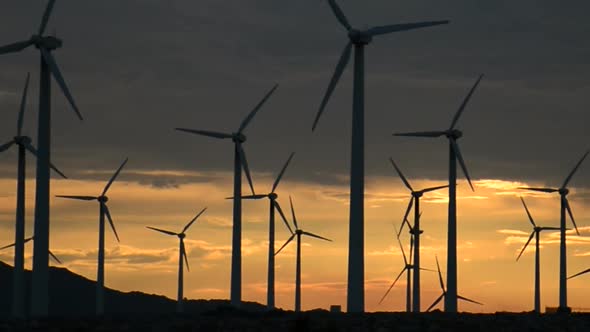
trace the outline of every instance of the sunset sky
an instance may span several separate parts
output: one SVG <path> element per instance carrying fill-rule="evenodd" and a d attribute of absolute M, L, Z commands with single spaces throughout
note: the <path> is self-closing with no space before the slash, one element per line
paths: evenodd
<path fill-rule="evenodd" d="M 87 1 L 59 0 L 47 29 L 64 40 L 64 47 L 54 54 L 86 120 L 80 123 L 54 86 L 52 161 L 71 178 L 52 180 L 52 195 L 98 195 L 124 157 L 130 160 L 109 193 L 109 206 L 122 242 L 118 243 L 107 229 L 106 286 L 125 291 L 135 290 L 175 297 L 178 240 L 146 229 L 146 225 L 178 231 L 204 207 L 209 208 L 189 231 L 186 241 L 191 271 L 185 274 L 185 295 L 190 298 L 229 298 L 231 220 L 232 166 L 233 148 L 230 143 L 173 131 L 178 127 L 234 132 L 244 117 L 276 82 L 281 86 L 248 127 L 245 146 L 257 193 L 267 192 L 290 152 L 297 152 L 277 192 L 284 211 L 292 195 L 301 228 L 335 240 L 332 244 L 306 237 L 302 251 L 303 310 L 346 303 L 348 220 L 348 177 L 350 146 L 352 71 L 347 69 L 314 134 L 310 128 L 346 38 L 326 1 L 226 0 L 117 0 Z M 410 196 L 387 160 L 393 156 L 415 188 L 446 184 L 448 149 L 445 139 L 417 139 L 393 137 L 392 132 L 446 129 L 465 94 L 481 72 L 486 75 L 457 126 L 466 134 L 459 142 L 476 189 L 473 193 L 461 175 L 458 188 L 458 252 L 459 294 L 486 304 L 482 306 L 460 303 L 459 310 L 481 312 L 533 310 L 534 245 L 517 263 L 515 259 L 532 230 L 518 196 L 524 196 L 538 225 L 559 226 L 559 196 L 518 191 L 518 186 L 560 186 L 579 158 L 590 148 L 589 111 L 590 46 L 587 40 L 589 2 L 574 1 L 565 6 L 549 1 L 396 1 L 376 0 L 368 2 L 341 0 L 340 4 L 353 25 L 361 27 L 414 21 L 450 19 L 449 25 L 377 38 L 366 50 L 366 156 L 365 247 L 366 311 L 405 310 L 405 281 L 403 277 L 382 305 L 377 303 L 404 265 L 392 225 L 399 225 Z M 64 267 L 94 280 L 98 234 L 98 203 L 51 198 L 51 250 L 64 261 Z M 14 137 L 18 105 L 26 73 L 30 70 L 32 79 L 24 131 L 35 139 L 38 87 L 38 52 L 32 48 L 20 54 L 0 56 L 0 107 L 2 114 L 0 144 Z M 243 300 L 265 303 L 266 280 L 268 200 L 243 203 Z M 568 236 L 568 275 L 590 267 L 590 163 L 588 159 L 571 182 L 570 201 L 582 236 Z M 445 190 L 426 195 L 423 200 L 422 266 L 436 269 L 435 254 L 445 274 L 447 198 Z M 0 45 L 27 38 L 36 30 L 46 2 L 26 0 L 0 6 Z M 0 246 L 14 242 L 16 149 L 0 155 Z M 558 233 L 542 233 L 541 266 L 542 306 L 558 306 Z M 277 257 L 277 307 L 294 309 L 295 245 L 291 245 Z M 569 281 L 569 306 L 590 309 L 590 274 Z M 422 273 L 422 304 L 424 309 L 441 294 L 436 273 Z M 33 233 L 34 161 L 29 155 L 27 187 L 27 235 Z M 277 246 L 282 245 L 290 233 L 277 223 Z M 0 260 L 12 264 L 12 250 L 0 251 Z M 27 267 L 31 264 L 32 245 L 27 244 Z M 408 233 L 404 232 L 403 242 L 409 247 Z"/>

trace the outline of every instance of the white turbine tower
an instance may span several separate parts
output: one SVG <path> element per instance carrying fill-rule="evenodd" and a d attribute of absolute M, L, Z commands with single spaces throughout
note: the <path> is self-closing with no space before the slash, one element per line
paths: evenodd
<path fill-rule="evenodd" d="M 278 175 L 271 189 L 270 193 L 266 194 L 259 194 L 244 196 L 241 197 L 244 199 L 259 199 L 268 198 L 270 203 L 269 212 L 269 238 L 268 261 L 267 286 L 267 307 L 270 311 L 275 308 L 275 250 L 274 246 L 275 238 L 275 210 L 277 210 L 285 224 L 291 233 L 293 233 L 281 208 L 278 202 L 277 203 L 278 196 L 275 192 L 285 172 L 295 153 L 293 152 L 289 157 Z"/>
<path fill-rule="evenodd" d="M 290 201 L 292 215 L 293 221 L 295 228 L 295 232 L 292 232 L 291 236 L 275 254 L 276 255 L 280 253 L 296 236 L 297 238 L 297 245 L 296 268 L 296 274 L 295 297 L 295 312 L 301 312 L 301 236 L 304 235 L 327 241 L 332 242 L 332 240 L 323 237 L 303 230 L 299 228 L 296 217 L 291 197 L 289 197 Z"/>
<path fill-rule="evenodd" d="M 255 107 L 242 122 L 236 133 L 226 133 L 210 131 L 180 128 L 175 128 L 176 130 L 219 139 L 231 139 L 234 143 L 234 183 L 233 204 L 232 252 L 231 278 L 230 301 L 234 307 L 238 307 L 241 303 L 241 219 L 241 202 L 242 168 L 243 168 L 249 183 L 252 194 L 255 194 L 245 153 L 243 149 L 242 144 L 246 141 L 246 137 L 243 132 L 256 114 L 277 88 L 278 84 L 273 87 Z"/>
<path fill-rule="evenodd" d="M 185 226 L 180 233 L 178 233 L 166 230 L 148 226 L 146 227 L 149 229 L 169 235 L 176 236 L 179 238 L 179 258 L 178 281 L 177 304 L 177 312 L 182 314 L 184 310 L 183 305 L 184 300 L 183 293 L 183 258 L 186 263 L 187 271 L 190 271 L 189 264 L 184 242 L 184 238 L 186 237 L 186 233 L 191 226 L 197 219 L 200 215 L 204 213 L 207 208 L 204 208 L 190 221 Z"/>
<path fill-rule="evenodd" d="M 446 293 L 444 306 L 445 312 L 453 313 L 457 312 L 457 236 L 456 190 L 457 168 L 457 161 L 458 161 L 472 190 L 474 189 L 457 141 L 463 134 L 461 131 L 455 128 L 459 119 L 472 95 L 484 76 L 480 75 L 459 108 L 455 115 L 449 128 L 445 131 L 418 132 L 394 134 L 394 136 L 424 137 L 431 138 L 436 138 L 444 136 L 449 140 L 449 194 L 448 217 L 447 267 L 447 284 L 448 288 Z"/>
<path fill-rule="evenodd" d="M 442 293 L 433 303 L 427 310 L 427 312 L 429 311 L 437 305 L 442 299 L 447 297 L 448 295 L 448 291 L 445 287 L 440 268 L 440 267 L 437 256 L 436 258 L 437 267 L 439 278 L 440 285 L 441 287 Z M 484 305 L 482 303 L 466 298 L 460 295 L 457 295 L 457 299 L 459 299 L 476 304 L 480 305 Z"/>
<path fill-rule="evenodd" d="M 82 121 L 82 117 L 66 84 L 59 68 L 51 52 L 62 46 L 62 41 L 56 37 L 44 35 L 55 1 L 49 0 L 47 5 L 38 31 L 29 39 L 0 47 L 0 55 L 10 53 L 19 52 L 30 46 L 34 46 L 40 51 L 41 57 L 40 61 L 41 67 L 40 78 L 38 128 L 37 139 L 38 156 L 37 161 L 34 230 L 36 239 L 33 254 L 32 288 L 31 293 L 31 311 L 33 316 L 40 317 L 47 316 L 49 307 L 48 259 L 47 252 L 49 248 L 50 214 L 49 200 L 50 192 L 50 181 L 51 97 L 51 77 L 52 75 L 78 117 Z"/>
<path fill-rule="evenodd" d="M 15 317 L 22 318 L 25 316 L 25 295 L 24 272 L 25 212 L 25 191 L 26 169 L 26 150 L 37 157 L 37 151 L 31 143 L 31 138 L 22 134 L 23 123 L 30 75 L 27 75 L 25 86 L 21 101 L 17 124 L 17 132 L 14 138 L 0 147 L 0 153 L 6 151 L 14 145 L 18 146 L 17 188 L 17 198 L 15 230 L 15 244 L 13 282 L 12 312 Z M 64 178 L 67 177 L 50 163 L 51 168 Z"/>
<path fill-rule="evenodd" d="M 116 179 L 124 166 L 125 166 L 128 160 L 126 158 L 110 179 L 102 192 L 99 196 L 83 196 L 57 195 L 56 197 L 79 200 L 90 201 L 96 200 L 99 204 L 99 230 L 98 253 L 97 283 L 96 286 L 96 314 L 99 316 L 104 314 L 104 253 L 105 247 L 105 216 L 106 216 L 117 240 L 119 242 L 119 237 L 115 228 L 107 203 L 109 199 L 106 195 L 107 191 Z"/>
<path fill-rule="evenodd" d="M 533 226 L 533 230 L 530 236 L 522 249 L 519 254 L 516 260 L 518 261 L 533 238 L 535 236 L 535 275 L 534 298 L 534 307 L 535 313 L 539 314 L 541 312 L 540 305 L 540 250 L 539 246 L 540 236 L 541 231 L 548 230 L 560 230 L 560 228 L 552 227 L 541 227 L 536 225 L 530 212 L 523 198 L 521 197 L 522 203 L 525 209 L 530 222 Z"/>
<path fill-rule="evenodd" d="M 421 215 L 420 208 L 420 198 L 426 193 L 449 187 L 449 185 L 432 187 L 416 191 L 412 187 L 407 179 L 392 158 L 389 159 L 404 184 L 410 191 L 412 195 L 405 213 L 402 224 L 398 233 L 398 238 L 402 231 L 404 224 L 407 224 L 413 239 L 414 247 L 414 261 L 413 265 L 415 266 L 413 278 L 412 312 L 420 312 L 421 303 L 420 298 L 421 287 L 420 284 L 420 271 L 422 270 L 420 266 L 420 237 L 423 231 L 420 228 L 420 219 Z M 407 218 L 412 208 L 412 204 L 414 208 L 414 224 L 412 227 L 408 222 Z"/>
<path fill-rule="evenodd" d="M 334 14 L 340 23 L 347 31 L 347 36 L 349 40 L 344 49 L 323 99 L 312 128 L 314 130 L 340 78 L 350 59 L 353 46 L 355 50 L 352 128 L 350 183 L 349 254 L 348 269 L 347 312 L 364 312 L 364 98 L 364 48 L 371 42 L 373 37 L 391 33 L 433 26 L 447 23 L 450 21 L 438 21 L 378 26 L 364 30 L 355 29 L 350 24 L 335 0 L 328 0 Z"/>
<path fill-rule="evenodd" d="M 569 193 L 568 185 L 574 175 L 590 152 L 590 151 L 587 151 L 569 174 L 560 188 L 541 188 L 521 187 L 520 189 L 549 193 L 559 193 L 561 199 L 560 214 L 560 263 L 559 286 L 559 306 L 558 310 L 561 312 L 571 312 L 570 308 L 567 305 L 567 265 L 566 242 L 566 210 L 569 215 L 578 236 L 579 232 L 567 197 Z"/>

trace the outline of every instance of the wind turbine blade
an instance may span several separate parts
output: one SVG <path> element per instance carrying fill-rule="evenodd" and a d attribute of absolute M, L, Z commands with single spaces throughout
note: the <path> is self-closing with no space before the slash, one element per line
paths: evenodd
<path fill-rule="evenodd" d="M 245 199 L 256 200 L 266 198 L 269 196 L 267 195 L 261 194 L 257 194 L 255 195 L 251 195 L 241 196 L 241 199 Z M 225 199 L 233 199 L 233 197 L 229 197 Z"/>
<path fill-rule="evenodd" d="M 121 171 L 128 161 L 128 158 L 126 158 L 113 175 L 105 187 L 101 195 L 105 195 L 112 184 L 116 179 Z"/>
<path fill-rule="evenodd" d="M 296 231 L 297 230 L 299 229 L 296 217 L 292 200 L 291 196 L 289 196 L 290 204 L 292 215 L 293 220 Z"/>
<path fill-rule="evenodd" d="M 590 269 L 586 269 L 588 270 L 585 270 L 569 277 L 567 279 L 575 278 L 575 277 L 585 274 L 590 273 Z"/>
<path fill-rule="evenodd" d="M 393 158 L 390 157 L 390 161 L 393 166 L 397 172 L 399 176 L 407 188 L 412 192 L 415 192 L 406 178 L 398 167 L 396 163 L 394 162 Z"/>
<path fill-rule="evenodd" d="M 403 229 L 404 222 L 408 224 L 409 229 L 412 226 L 407 222 L 407 218 L 412 208 L 414 199 L 414 196 L 412 196 L 408 204 L 408 206 L 404 215 L 403 221 L 399 231 L 397 235 L 399 237 Z"/>
<path fill-rule="evenodd" d="M 341 24 L 343 26 L 347 29 L 345 30 L 350 30 L 351 26 L 349 22 L 341 9 L 335 0 L 328 0 L 329 4 L 333 12 L 337 19 Z"/>
<path fill-rule="evenodd" d="M 520 198 L 522 203 L 525 209 L 527 214 L 530 221 L 534 228 L 536 225 L 530 212 L 523 198 L 521 196 Z"/>
<path fill-rule="evenodd" d="M 409 264 L 412 265 L 413 259 L 414 238 L 413 233 L 410 237 L 410 243 Z"/>
<path fill-rule="evenodd" d="M 17 136 L 21 136 L 22 132 L 24 113 L 25 112 L 28 89 L 30 78 L 30 73 L 27 73 L 26 81 L 21 100 L 18 118 L 17 123 Z"/>
<path fill-rule="evenodd" d="M 402 244 L 399 236 L 397 236 L 398 243 L 401 251 L 405 266 L 407 267 L 408 265 L 408 261 L 406 256 L 405 251 Z"/>
<path fill-rule="evenodd" d="M 271 193 L 274 193 L 277 187 L 287 168 L 292 159 L 295 154 L 295 152 L 292 152 L 291 154 L 284 165 L 272 186 Z"/>
<path fill-rule="evenodd" d="M 433 308 L 442 300 L 445 295 L 445 293 L 444 293 L 440 295 L 426 311 L 428 312 Z"/>
<path fill-rule="evenodd" d="M 541 227 L 540 229 L 541 231 L 546 230 L 561 230 L 561 228 L 557 227 Z M 568 230 L 570 230 L 569 228 Z"/>
<path fill-rule="evenodd" d="M 50 17 L 52 11 L 55 3 L 55 0 L 50 0 L 47 5 L 43 15 L 41 23 L 39 28 L 38 33 L 39 36 L 43 35 Z"/>
<path fill-rule="evenodd" d="M 61 73 L 59 68 L 52 55 L 51 52 L 47 51 L 45 48 L 41 47 L 40 49 L 43 57 L 47 63 L 51 72 L 66 98 L 72 107 L 79 119 L 84 120 L 75 102 L 73 97 L 70 92 Z"/>
<path fill-rule="evenodd" d="M 83 200 L 88 201 L 97 200 L 97 197 L 91 196 L 81 196 L 63 195 L 56 195 L 55 197 L 70 199 Z"/>
<path fill-rule="evenodd" d="M 568 176 L 564 182 L 562 186 L 562 188 L 566 188 L 568 184 L 573 176 L 575 174 L 582 163 L 588 155 L 590 152 L 590 150 L 586 152 Z"/>
<path fill-rule="evenodd" d="M 422 193 L 425 193 L 434 191 L 449 187 L 449 185 L 445 185 L 443 186 L 439 186 L 428 188 L 421 190 Z"/>
<path fill-rule="evenodd" d="M 437 272 L 437 271 L 430 269 L 426 268 L 422 268 L 421 266 L 420 270 L 424 271 L 433 272 Z"/>
<path fill-rule="evenodd" d="M 24 240 L 24 243 L 26 243 L 34 239 L 34 236 L 33 236 L 31 237 L 30 237 Z"/>
<path fill-rule="evenodd" d="M 63 264 L 60 259 L 49 250 L 49 254 L 54 260 L 60 264 Z"/>
<path fill-rule="evenodd" d="M 30 40 L 25 40 L 27 41 L 22 41 L 6 45 L 0 47 L 0 55 L 11 53 L 18 52 L 24 49 L 33 44 Z"/>
<path fill-rule="evenodd" d="M 446 132 L 440 131 L 429 131 L 425 132 L 418 132 L 398 133 L 394 133 L 393 136 L 412 137 L 439 137 L 443 136 L 447 133 Z"/>
<path fill-rule="evenodd" d="M 396 283 L 400 278 L 406 270 L 407 269 L 405 266 L 395 279 L 390 286 L 379 302 L 380 305 L 392 289 Z"/>
<path fill-rule="evenodd" d="M 539 192 L 552 193 L 560 191 L 558 189 L 548 188 L 544 188 L 526 187 L 519 187 L 516 189 L 535 191 Z"/>
<path fill-rule="evenodd" d="M 516 260 L 518 261 L 520 257 L 521 257 L 528 245 L 531 241 L 533 238 L 535 234 L 535 231 L 533 231 L 518 256 Z"/>
<path fill-rule="evenodd" d="M 181 238 L 181 249 L 183 258 L 184 258 L 187 270 L 188 271 L 190 271 L 190 268 L 186 251 L 185 245 L 183 240 Z"/>
<path fill-rule="evenodd" d="M 483 305 L 483 303 L 478 302 L 467 298 L 459 295 L 457 295 L 457 298 L 465 301 L 480 305 Z"/>
<path fill-rule="evenodd" d="M 241 143 L 235 143 L 238 145 L 238 149 L 239 155 L 241 161 L 242 167 L 247 178 L 248 183 L 250 187 L 252 194 L 255 195 L 255 193 L 251 176 L 248 164 L 246 155 Z"/>
<path fill-rule="evenodd" d="M 577 235 L 579 236 L 580 234 L 578 229 L 574 218 L 573 213 L 570 206 L 569 201 L 567 198 L 563 198 L 565 199 L 566 207 L 568 213 L 576 231 Z"/>
<path fill-rule="evenodd" d="M 205 207 L 184 227 L 181 233 L 185 233 L 197 219 L 198 217 L 204 213 L 207 209 L 207 207 Z"/>
<path fill-rule="evenodd" d="M 163 233 L 165 234 L 174 236 L 178 236 L 178 234 L 174 232 L 157 228 L 148 226 L 146 226 L 146 228 Z"/>
<path fill-rule="evenodd" d="M 324 237 L 320 236 L 319 235 L 304 231 L 302 231 L 302 235 L 303 234 L 319 239 L 327 241 L 332 242 L 332 240 Z"/>
<path fill-rule="evenodd" d="M 450 127 L 449 130 L 453 130 L 455 127 L 466 106 L 480 82 L 483 77 L 483 74 L 481 74 L 463 101 L 455 115 L 453 119 Z"/>
<path fill-rule="evenodd" d="M 1 146 L 0 147 L 0 152 L 3 152 L 7 150 L 15 143 L 14 140 L 12 140 L 6 143 Z"/>
<path fill-rule="evenodd" d="M 374 36 L 391 33 L 416 29 L 429 27 L 444 24 L 448 24 L 449 22 L 447 19 L 442 21 L 432 21 L 412 23 L 398 24 L 374 27 L 368 30 L 368 33 L 372 36 Z"/>
<path fill-rule="evenodd" d="M 233 138 L 233 135 L 219 132 L 200 130 L 181 128 L 175 128 L 175 130 L 194 134 L 216 138 L 222 139 Z"/>
<path fill-rule="evenodd" d="M 294 238 L 296 234 L 294 232 L 290 237 L 276 253 L 274 254 L 275 256 L 279 254 L 282 249 L 288 245 Z"/>
<path fill-rule="evenodd" d="M 281 218 L 284 222 L 284 223 L 289 230 L 290 233 L 293 234 L 293 231 L 286 218 L 278 202 L 273 200 L 273 204 L 276 209 L 279 213 L 281 217 Z"/>
<path fill-rule="evenodd" d="M 106 204 L 102 203 L 104 207 L 104 211 L 106 215 L 110 225 L 118 242 L 120 242 L 120 240 L 114 224 L 108 207 Z"/>
<path fill-rule="evenodd" d="M 32 144 L 29 143 L 24 146 L 28 151 L 36 157 L 38 157 L 38 153 L 37 151 Z M 52 169 L 62 177 L 62 178 L 67 179 L 67 176 L 62 172 L 54 165 L 51 162 L 50 164 L 50 168 Z"/>
<path fill-rule="evenodd" d="M 15 245 L 15 243 L 13 243 L 2 247 L 0 247 L 0 250 L 9 249 L 7 248 L 14 247 Z"/>
<path fill-rule="evenodd" d="M 437 267 L 438 274 L 439 278 L 440 285 L 442 290 L 443 290 L 443 295 L 446 292 L 443 279 L 442 277 L 442 273 L 441 272 L 440 267 L 437 256 L 435 256 Z"/>
<path fill-rule="evenodd" d="M 454 139 L 451 138 L 450 140 L 454 151 L 458 161 L 472 190 L 473 191 L 475 191 L 470 177 L 466 166 L 461 153 L 459 146 Z"/>
<path fill-rule="evenodd" d="M 238 130 L 238 133 L 242 133 L 253 118 L 256 114 L 266 102 L 275 91 L 277 89 L 278 85 L 279 84 L 275 84 L 273 87 L 264 97 L 255 107 L 248 115 L 243 121 Z"/>
<path fill-rule="evenodd" d="M 312 127 L 312 131 L 315 131 L 320 118 L 323 113 L 328 102 L 333 92 L 341 77 L 344 70 L 349 62 L 353 45 L 350 41 L 345 47 L 342 53 L 333 75 L 327 89 L 315 119 Z"/>

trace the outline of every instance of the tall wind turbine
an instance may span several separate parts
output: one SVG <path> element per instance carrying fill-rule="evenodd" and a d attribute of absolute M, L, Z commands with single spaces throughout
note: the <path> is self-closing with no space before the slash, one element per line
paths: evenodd
<path fill-rule="evenodd" d="M 412 187 L 397 165 L 391 157 L 390 160 L 391 163 L 397 172 L 404 185 L 409 189 L 412 195 L 405 213 L 404 218 L 397 237 L 401 234 L 404 224 L 407 224 L 412 235 L 414 246 L 414 266 L 415 266 L 413 278 L 413 293 L 412 312 L 420 312 L 420 269 L 420 236 L 423 231 L 420 228 L 420 218 L 421 214 L 420 209 L 420 199 L 423 195 L 425 193 L 434 191 L 449 187 L 449 185 L 432 187 L 416 191 Z M 407 218 L 412 208 L 413 203 L 414 205 L 414 225 L 412 226 L 408 223 Z"/>
<path fill-rule="evenodd" d="M 480 75 L 460 106 L 453 119 L 451 125 L 447 130 L 441 131 L 402 133 L 393 134 L 396 136 L 402 136 L 419 137 L 436 138 L 444 136 L 449 140 L 449 194 L 448 217 L 448 232 L 447 255 L 447 296 L 445 296 L 445 312 L 449 312 L 453 313 L 457 312 L 457 242 L 456 231 L 457 227 L 456 210 L 456 195 L 457 161 L 458 161 L 467 179 L 472 190 L 474 189 L 457 141 L 464 134 L 456 128 L 458 121 L 475 90 L 484 76 Z"/>
<path fill-rule="evenodd" d="M 399 234 L 397 234 L 397 238 L 402 254 L 404 262 L 404 266 L 401 271 L 391 284 L 389 288 L 383 296 L 379 302 L 380 305 L 386 297 L 397 282 L 405 271 L 407 276 L 406 287 L 406 312 L 411 312 L 412 308 L 412 294 L 411 271 L 416 270 L 415 265 L 412 264 L 412 255 L 414 244 L 414 236 L 410 236 L 410 256 L 409 260 L 408 260 L 402 245 Z"/>
<path fill-rule="evenodd" d="M 277 200 L 278 196 L 275 192 L 285 172 L 295 153 L 293 152 L 289 157 L 275 180 L 269 194 L 259 194 L 244 196 L 241 197 L 244 199 L 259 199 L 268 198 L 270 203 L 269 212 L 269 239 L 267 285 L 267 307 L 270 311 L 275 308 L 275 250 L 274 246 L 275 238 L 275 210 L 277 210 L 285 224 L 291 233 L 293 232 L 287 221 L 281 208 Z"/>
<path fill-rule="evenodd" d="M 180 233 L 174 232 L 153 227 L 147 226 L 149 229 L 169 235 L 176 236 L 179 238 L 179 259 L 178 282 L 177 305 L 177 312 L 182 314 L 183 310 L 183 304 L 184 300 L 183 295 L 183 258 L 188 270 L 186 271 L 190 271 L 187 254 L 185 248 L 184 239 L 186 236 L 186 232 L 202 213 L 204 213 L 207 208 L 203 208 L 188 224 L 187 223 Z"/>
<path fill-rule="evenodd" d="M 349 241 L 347 312 L 364 312 L 364 98 L 364 61 L 364 48 L 371 42 L 373 37 L 391 33 L 433 26 L 447 23 L 450 21 L 436 21 L 378 26 L 363 30 L 353 28 L 335 0 L 328 0 L 332 10 L 341 25 L 347 30 L 348 42 L 343 51 L 327 89 L 313 124 L 312 131 L 316 128 L 319 120 L 338 82 L 350 59 L 353 46 L 355 50 L 354 77 L 351 154 Z"/>
<path fill-rule="evenodd" d="M 291 197 L 289 197 L 291 208 L 293 223 L 295 227 L 295 231 L 279 250 L 275 254 L 275 255 L 279 254 L 296 236 L 297 240 L 297 245 L 296 268 L 296 276 L 295 299 L 295 312 L 301 312 L 301 236 L 304 235 L 327 241 L 332 242 L 332 240 L 326 238 L 303 230 L 299 228 L 296 217 Z"/>
<path fill-rule="evenodd" d="M 96 200 L 99 204 L 99 231 L 98 254 L 97 282 L 96 287 L 96 315 L 104 315 L 104 257 L 105 235 L 105 214 L 117 240 L 117 242 L 120 242 L 119 237 L 115 228 L 107 203 L 109 199 L 106 195 L 109 189 L 118 176 L 122 169 L 127 163 L 128 159 L 126 158 L 110 179 L 102 192 L 99 196 L 83 196 L 57 195 L 56 197 L 79 200 L 90 201 Z"/>
<path fill-rule="evenodd" d="M 177 130 L 194 134 L 220 139 L 231 139 L 234 143 L 234 183 L 233 204 L 232 252 L 231 280 L 230 299 L 231 304 L 235 307 L 241 305 L 241 203 L 242 167 L 244 170 L 253 195 L 255 194 L 249 169 L 245 152 L 243 149 L 242 144 L 246 141 L 246 137 L 243 132 L 256 114 L 274 92 L 278 86 L 278 84 L 273 87 L 255 107 L 242 122 L 236 133 L 226 133 L 210 131 L 180 128 L 174 128 Z"/>
<path fill-rule="evenodd" d="M 579 236 L 579 232 L 567 197 L 569 193 L 568 185 L 574 175 L 590 152 L 589 149 L 583 156 L 569 174 L 560 188 L 539 188 L 523 187 L 518 189 L 522 189 L 548 193 L 559 193 L 561 199 L 560 214 L 560 264 L 559 287 L 559 306 L 558 310 L 561 312 L 571 312 L 567 305 L 567 267 L 566 244 L 566 209 L 577 233 Z"/>
<path fill-rule="evenodd" d="M 522 203 L 525 209 L 530 222 L 533 226 L 533 230 L 529 238 L 522 249 L 518 256 L 516 260 L 518 261 L 533 238 L 535 236 L 535 286 L 534 303 L 534 307 L 535 313 L 539 314 L 541 312 L 540 305 L 540 250 L 539 245 L 540 235 L 541 231 L 548 230 L 560 230 L 560 228 L 552 227 L 541 227 L 536 225 L 530 212 L 523 198 L 521 197 Z"/>
<path fill-rule="evenodd" d="M 57 263 L 62 264 L 63 264 L 59 258 L 50 251 L 52 250 L 48 250 L 49 256 L 51 256 Z M 4 250 L 12 247 L 16 247 L 16 242 L 11 244 L 0 248 L 0 250 Z M 23 244 L 25 244 L 32 240 L 34 240 L 34 236 L 31 236 L 31 237 L 24 239 Z M 13 278 L 17 277 L 15 276 L 17 275 L 13 275 Z M 15 254 L 16 256 L 16 251 Z"/>
<path fill-rule="evenodd" d="M 15 232 L 15 244 L 13 282 L 13 300 L 12 304 L 13 316 L 21 318 L 25 316 L 25 296 L 24 273 L 25 209 L 25 190 L 26 168 L 26 150 L 37 157 L 37 151 L 31 143 L 31 138 L 22 134 L 22 130 L 30 75 L 28 74 L 26 80 L 19 111 L 17 123 L 17 132 L 14 138 L 0 147 L 0 153 L 6 151 L 14 145 L 18 146 L 17 188 L 17 198 Z M 51 168 L 64 178 L 67 177 L 50 163 Z"/>
<path fill-rule="evenodd" d="M 40 62 L 41 66 L 40 75 L 39 106 L 37 143 L 38 151 L 36 178 L 35 212 L 34 227 L 36 240 L 33 252 L 32 293 L 31 311 L 33 316 L 47 316 L 49 303 L 48 264 L 47 252 L 49 248 L 50 214 L 49 200 L 50 192 L 50 177 L 51 101 L 51 76 L 53 76 L 71 106 L 81 121 L 82 117 L 67 86 L 59 68 L 51 52 L 62 46 L 62 41 L 56 37 L 43 35 L 56 0 L 49 0 L 43 15 L 40 26 L 36 33 L 27 40 L 21 41 L 0 47 L 0 54 L 19 52 L 30 46 L 34 46 L 40 51 L 41 57 Z"/>
<path fill-rule="evenodd" d="M 441 287 L 442 293 L 433 303 L 427 310 L 427 312 L 429 311 L 437 305 L 442 299 L 447 297 L 448 296 L 449 296 L 448 292 L 445 288 L 444 282 L 442 276 L 437 256 L 436 259 L 437 267 L 439 278 L 440 285 Z M 457 295 L 457 298 L 462 300 L 476 304 L 483 305 L 482 303 L 466 298 L 460 295 Z"/>

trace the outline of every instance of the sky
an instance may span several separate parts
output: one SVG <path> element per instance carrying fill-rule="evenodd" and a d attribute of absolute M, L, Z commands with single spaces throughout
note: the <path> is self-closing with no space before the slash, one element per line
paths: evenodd
<path fill-rule="evenodd" d="M 185 274 L 185 294 L 191 298 L 229 298 L 231 209 L 233 147 L 227 142 L 176 132 L 173 128 L 184 127 L 232 132 L 274 83 L 280 87 L 247 128 L 245 146 L 257 193 L 269 190 L 276 174 L 291 152 L 297 152 L 277 192 L 283 209 L 288 209 L 288 195 L 292 196 L 302 228 L 335 240 L 332 244 L 306 238 L 303 250 L 303 310 L 346 303 L 346 279 L 352 78 L 351 67 L 345 72 L 314 134 L 310 131 L 313 119 L 347 38 L 325 1 L 227 0 L 119 0 L 87 1 L 59 0 L 47 28 L 65 42 L 63 48 L 53 52 L 85 119 L 80 123 L 54 84 L 53 98 L 52 160 L 70 179 L 52 179 L 52 194 L 97 195 L 125 157 L 130 161 L 109 193 L 109 203 L 122 243 L 107 234 L 106 279 L 107 287 L 176 296 L 177 240 L 145 229 L 146 225 L 179 231 L 203 207 L 209 208 L 189 231 L 187 241 L 191 271 Z M 572 0 L 567 7 L 551 1 L 396 1 L 376 0 L 365 2 L 343 0 L 339 3 L 353 25 L 361 28 L 394 23 L 449 19 L 449 25 L 378 37 L 366 49 L 366 310 L 371 311 L 405 310 L 405 283 L 402 278 L 382 305 L 377 303 L 404 264 L 392 229 L 400 222 L 410 196 L 387 160 L 393 156 L 414 187 L 446 184 L 448 149 L 446 141 L 392 137 L 392 132 L 446 129 L 465 95 L 480 73 L 486 74 L 457 126 L 465 133 L 459 142 L 476 189 L 473 193 L 461 177 L 458 191 L 459 293 L 486 305 L 460 304 L 460 310 L 479 312 L 532 310 L 533 300 L 533 249 L 527 251 L 518 263 L 514 260 L 532 230 L 518 197 L 524 195 L 537 223 L 548 226 L 558 225 L 559 197 L 526 193 L 515 188 L 525 185 L 559 186 L 581 156 L 590 148 L 588 86 L 590 47 L 585 37 L 590 29 L 586 16 L 590 3 Z M 70 270 L 95 279 L 98 204 L 52 199 L 51 248 Z M 32 73 L 24 132 L 35 140 L 38 88 L 38 51 L 32 49 L 0 57 L 0 128 L 6 142 L 14 135 L 18 105 L 27 71 Z M 243 300 L 265 302 L 268 201 L 244 203 L 243 260 Z M 571 234 L 568 240 L 568 274 L 590 267 L 590 197 L 590 164 L 584 164 L 572 181 L 570 199 L 582 237 Z M 422 264 L 434 269 L 437 254 L 446 273 L 446 202 L 444 190 L 424 199 Z M 27 38 L 37 29 L 46 2 L 27 0 L 2 4 L 0 45 Z M 16 154 L 14 150 L 0 155 L 0 244 L 14 242 Z M 548 233 L 542 235 L 542 306 L 556 306 L 558 289 L 558 234 Z M 293 245 L 277 256 L 277 306 L 293 309 L 295 256 Z M 569 281 L 569 304 L 575 308 L 588 308 L 588 275 Z M 423 309 L 440 294 L 436 274 L 422 273 Z M 30 157 L 27 182 L 27 234 L 33 233 L 34 163 Z M 277 228 L 277 247 L 289 236 L 280 223 Z M 0 252 L 0 260 L 12 262 L 12 251 Z M 408 250 L 408 233 L 401 237 Z"/>

